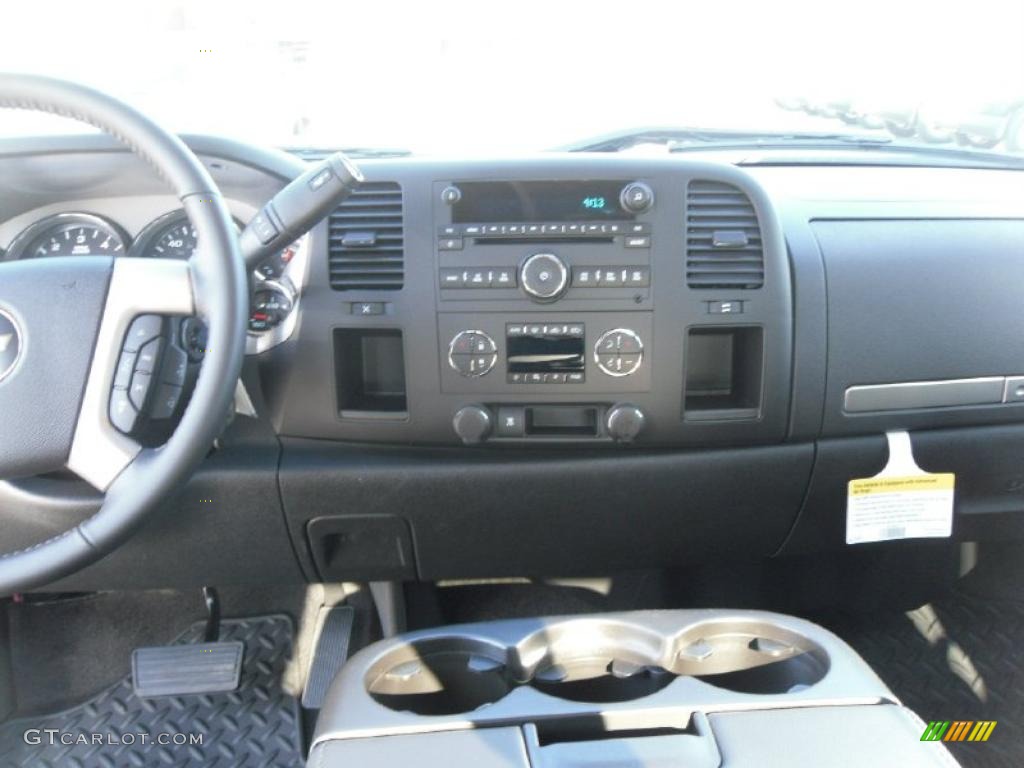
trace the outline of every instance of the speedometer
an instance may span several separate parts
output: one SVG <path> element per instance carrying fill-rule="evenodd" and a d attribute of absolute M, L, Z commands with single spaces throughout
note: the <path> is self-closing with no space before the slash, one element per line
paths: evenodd
<path fill-rule="evenodd" d="M 193 254 L 197 244 L 197 238 L 195 228 L 187 221 L 170 224 L 157 234 L 150 247 L 150 255 L 154 257 L 180 259 L 189 259 Z"/>
<path fill-rule="evenodd" d="M 119 256 L 125 253 L 126 237 L 116 225 L 100 217 L 89 214 L 70 213 L 52 216 L 35 223 L 17 237 L 11 248 L 14 258 L 33 258 L 57 256 Z"/>
<path fill-rule="evenodd" d="M 137 257 L 187 259 L 193 255 L 197 246 L 197 233 L 184 212 L 179 210 L 167 214 L 155 220 L 140 233 L 130 254 Z M 256 272 L 259 277 L 270 279 L 279 277 L 295 254 L 296 249 L 293 244 L 268 257 L 256 267 Z"/>

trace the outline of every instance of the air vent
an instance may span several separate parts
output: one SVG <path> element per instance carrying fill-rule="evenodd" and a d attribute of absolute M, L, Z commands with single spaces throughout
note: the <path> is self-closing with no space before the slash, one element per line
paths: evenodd
<path fill-rule="evenodd" d="M 329 243 L 328 258 L 331 287 L 335 290 L 394 290 L 403 288 L 404 270 L 403 208 L 401 186 L 392 182 L 366 182 L 358 186 L 353 192 L 328 218 Z"/>
<path fill-rule="evenodd" d="M 734 186 L 717 182 L 700 180 L 689 182 L 687 197 L 687 283 L 690 288 L 707 289 L 750 289 L 762 287 L 764 280 L 764 262 L 761 235 L 756 212 L 747 195 Z"/>

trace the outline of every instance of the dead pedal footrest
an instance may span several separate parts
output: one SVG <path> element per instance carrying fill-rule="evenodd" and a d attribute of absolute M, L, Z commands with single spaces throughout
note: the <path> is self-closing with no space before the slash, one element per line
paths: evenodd
<path fill-rule="evenodd" d="M 132 652 L 132 684 L 135 695 L 141 698 L 194 694 L 229 692 L 238 688 L 245 647 L 243 641 L 200 643 L 138 648 Z"/>

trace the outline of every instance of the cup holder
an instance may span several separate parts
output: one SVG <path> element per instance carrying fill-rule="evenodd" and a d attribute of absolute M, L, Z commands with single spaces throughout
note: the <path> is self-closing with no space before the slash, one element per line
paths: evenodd
<path fill-rule="evenodd" d="M 672 673 L 695 677 L 712 686 L 739 693 L 764 694 L 779 694 L 798 691 L 814 685 L 824 678 L 829 668 L 828 655 L 820 646 L 804 636 L 775 625 L 758 621 L 717 621 L 700 624 L 689 629 L 676 640 Z"/>
<path fill-rule="evenodd" d="M 555 625 L 533 634 L 521 645 L 521 657 L 528 663 L 530 685 L 543 693 L 566 700 L 588 703 L 606 703 L 632 701 L 654 693 L 666 687 L 676 677 L 661 666 L 663 639 L 655 633 L 638 626 L 612 620 L 577 620 Z"/>
<path fill-rule="evenodd" d="M 542 693 L 568 701 L 599 704 L 635 701 L 663 690 L 677 678 L 688 676 L 725 691 L 750 694 L 786 694 L 813 686 L 825 677 L 830 667 L 828 655 L 821 646 L 801 634 L 764 620 L 712 620 L 693 625 L 674 637 L 616 619 L 574 619 L 541 628 L 508 648 L 474 636 L 442 636 L 412 641 L 393 648 L 373 662 L 365 677 L 365 688 L 376 702 L 391 710 L 422 715 L 454 715 L 472 712 L 505 698 L 515 687 L 528 686 Z"/>
<path fill-rule="evenodd" d="M 389 709 L 423 715 L 448 715 L 469 712 L 500 700 L 511 690 L 505 649 L 472 638 L 454 637 L 432 639 L 400 646 L 387 654 L 372 665 L 366 676 L 366 688 L 374 700 Z"/>

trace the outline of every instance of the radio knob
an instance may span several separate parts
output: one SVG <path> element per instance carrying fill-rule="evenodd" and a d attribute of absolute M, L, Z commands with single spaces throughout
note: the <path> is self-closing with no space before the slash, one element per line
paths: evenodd
<path fill-rule="evenodd" d="M 632 442 L 638 435 L 644 426 L 645 418 L 639 407 L 629 404 L 617 404 L 608 410 L 606 417 L 606 427 L 608 435 L 618 442 Z"/>
<path fill-rule="evenodd" d="M 539 253 L 528 257 L 522 265 L 520 272 L 520 283 L 525 292 L 539 301 L 552 301 L 558 298 L 564 291 L 568 283 L 568 270 L 564 262 L 554 254 L 548 253 Z"/>
<path fill-rule="evenodd" d="M 633 182 L 626 185 L 623 189 L 620 195 L 620 204 L 626 210 L 632 213 L 640 213 L 646 211 L 653 205 L 654 199 L 654 193 L 650 186 L 643 182 Z"/>
<path fill-rule="evenodd" d="M 473 405 L 463 407 L 453 416 L 453 428 L 464 444 L 476 444 L 484 441 L 491 432 L 492 422 L 490 414 L 485 407 Z"/>

